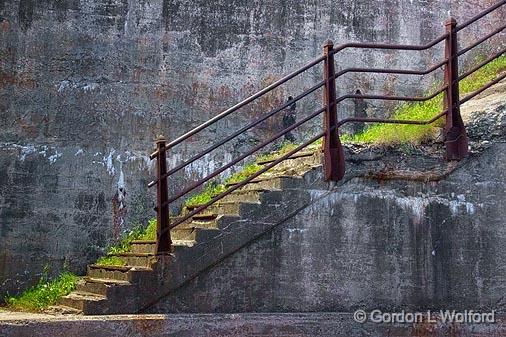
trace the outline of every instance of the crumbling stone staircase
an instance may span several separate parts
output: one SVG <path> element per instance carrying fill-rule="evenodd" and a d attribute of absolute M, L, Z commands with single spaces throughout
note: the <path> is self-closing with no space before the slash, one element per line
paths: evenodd
<path fill-rule="evenodd" d="M 286 218 L 305 202 L 304 198 L 293 198 L 293 193 L 316 184 L 322 184 L 321 175 L 321 155 L 320 151 L 309 151 L 295 155 L 224 198 L 187 222 L 183 223 L 172 230 L 170 235 L 173 239 L 173 254 L 161 256 L 155 256 L 155 241 L 133 241 L 131 252 L 115 254 L 127 264 L 122 266 L 89 265 L 87 274 L 78 284 L 76 290 L 61 299 L 58 306 L 51 309 L 66 313 L 101 314 L 140 313 L 175 288 L 180 287 L 206 269 L 210 268 Z M 181 215 L 187 214 L 193 208 L 184 207 Z"/>

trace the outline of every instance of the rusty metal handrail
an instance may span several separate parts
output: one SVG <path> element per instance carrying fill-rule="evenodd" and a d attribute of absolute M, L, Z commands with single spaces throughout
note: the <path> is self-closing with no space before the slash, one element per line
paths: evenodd
<path fill-rule="evenodd" d="M 165 151 L 179 144 L 183 141 L 225 117 L 235 111 L 276 88 L 286 82 L 323 61 L 323 57 L 320 57 L 311 62 L 299 69 L 289 74 L 253 95 L 235 105 L 210 119 L 167 144 L 165 148 Z M 341 45 L 331 53 L 334 54 L 348 48 L 386 49 L 395 50 L 426 50 L 443 41 L 448 35 L 444 34 L 425 45 L 404 45 L 386 44 L 364 43 L 349 43 Z M 150 155 L 150 159 L 154 159 L 157 154 L 157 150 Z"/>
<path fill-rule="evenodd" d="M 219 169 L 192 184 L 176 195 L 168 199 L 161 207 L 173 202 L 228 169 L 274 141 L 289 132 L 317 116 L 323 112 L 325 108 L 322 108 L 289 127 L 279 132 L 275 135 L 267 140 L 256 146 L 254 148 L 223 166 Z M 431 99 L 443 92 L 447 88 L 444 86 L 426 97 L 403 97 L 393 96 L 371 95 L 359 95 L 353 94 L 340 96 L 330 106 L 334 106 L 342 101 L 352 98 L 392 100 L 403 101 L 426 101 Z M 158 179 L 150 184 L 155 185 Z M 167 177 L 167 172 L 162 178 Z"/>
<path fill-rule="evenodd" d="M 321 108 L 298 122 L 283 130 L 279 132 L 272 137 L 258 145 L 249 151 L 235 159 L 231 161 L 217 170 L 203 178 L 195 182 L 185 189 L 169 199 L 164 203 L 160 206 L 162 207 L 167 205 L 178 199 L 211 179 L 235 165 L 267 145 L 273 142 L 277 139 L 294 129 L 312 119 L 322 113 L 326 108 Z"/>
<path fill-rule="evenodd" d="M 473 73 L 503 54 L 505 49 L 501 50 L 466 72 L 459 75 L 458 68 L 458 57 L 504 30 L 504 24 L 467 47 L 457 51 L 457 32 L 505 4 L 506 0 L 502 0 L 493 6 L 457 27 L 456 21 L 452 19 L 446 22 L 446 33 L 424 45 L 402 45 L 367 43 L 348 43 L 334 47 L 330 41 L 325 44 L 322 56 L 291 73 L 172 141 L 167 145 L 164 139 L 157 140 L 157 150 L 150 155 L 151 159 L 157 158 L 157 179 L 149 183 L 149 187 L 157 185 L 157 253 L 170 251 L 170 229 L 182 223 L 247 183 L 320 138 L 324 136 L 324 180 L 340 180 L 344 175 L 344 153 L 339 137 L 339 128 L 344 124 L 354 122 L 422 125 L 432 123 L 446 115 L 445 133 L 446 159 L 451 160 L 460 160 L 468 154 L 467 137 L 459 110 L 459 106 L 505 78 L 506 74 L 501 75 L 474 92 L 461 99 L 459 97 L 459 81 Z M 205 177 L 200 179 L 173 196 L 168 198 L 167 178 L 176 172 L 283 110 L 324 86 L 324 102 L 323 107 L 283 130 Z M 166 151 L 240 108 L 248 104 L 293 78 L 321 63 L 324 67 L 324 79 L 294 98 L 282 104 L 186 161 L 167 171 L 166 164 Z M 172 223 L 168 220 L 168 205 L 198 187 L 217 176 L 277 139 L 324 112 L 324 131 L 282 156 L 248 177 Z M 431 73 L 444 65 L 445 80 L 444 85 L 428 96 L 417 97 L 370 94 L 350 94 L 336 97 L 335 82 L 342 75 L 353 72 L 414 75 L 423 75 Z M 367 68 L 359 68 L 353 67 L 334 72 L 334 55 L 347 48 L 362 48 L 400 50 L 425 50 L 445 40 L 445 59 L 425 70 Z M 373 99 L 420 102 L 434 98 L 444 92 L 445 110 L 430 119 L 422 121 L 373 118 L 348 118 L 338 121 L 336 108 L 339 103 L 347 99 Z"/>
<path fill-rule="evenodd" d="M 150 182 L 148 187 L 156 186 L 158 179 L 163 179 L 171 175 L 199 159 L 222 145 L 255 126 L 304 97 L 322 87 L 326 81 L 321 81 L 314 86 L 308 89 L 298 96 L 290 100 L 263 116 L 230 135 L 186 161 L 178 165 L 160 177 Z M 415 75 L 424 75 L 434 71 L 446 63 L 446 60 L 437 64 L 426 70 L 421 71 L 409 70 L 358 68 L 349 68 L 336 73 L 331 79 L 335 79 L 349 72 L 391 73 Z M 433 98 L 445 90 L 447 86 L 443 86 L 434 93 L 426 97 L 404 97 L 381 95 L 359 95 L 353 94 L 342 96 L 337 99 L 337 103 L 349 98 L 360 99 L 378 99 L 404 101 L 425 101 Z"/>

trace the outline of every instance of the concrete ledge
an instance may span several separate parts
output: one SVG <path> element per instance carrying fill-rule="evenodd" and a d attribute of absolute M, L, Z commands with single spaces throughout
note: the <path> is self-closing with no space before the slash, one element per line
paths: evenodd
<path fill-rule="evenodd" d="M 485 336 L 492 337 L 506 336 L 506 314 L 497 315 L 495 324 L 483 324 L 433 323 L 426 322 L 418 324 L 379 324 L 371 323 L 359 324 L 353 320 L 353 314 L 347 313 L 251 313 L 229 314 L 180 314 L 158 315 L 122 315 L 100 316 L 57 316 L 0 312 L 0 336 L 5 337 L 139 337 L 150 336 L 154 337 L 177 336 L 186 337 L 217 336 L 246 336 L 265 337 L 269 336 L 326 337 L 342 336 L 349 337 L 376 336 L 403 337 L 407 336 L 418 337 L 436 336 L 471 337 Z"/>

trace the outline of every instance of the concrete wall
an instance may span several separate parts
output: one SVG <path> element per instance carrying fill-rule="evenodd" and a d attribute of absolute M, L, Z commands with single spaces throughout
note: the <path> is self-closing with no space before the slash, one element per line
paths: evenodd
<path fill-rule="evenodd" d="M 504 225 L 506 201 L 505 171 L 496 169 L 506 167 L 506 143 L 499 143 L 465 163 L 445 180 L 430 183 L 416 182 L 379 182 L 356 179 L 327 193 L 321 190 L 308 191 L 314 200 L 312 205 L 210 270 L 200 275 L 149 309 L 152 313 L 181 312 L 353 312 L 359 309 L 367 311 L 399 312 L 403 310 L 465 310 L 506 312 L 506 272 L 506 229 Z"/>
<path fill-rule="evenodd" d="M 13 293 L 35 282 L 45 264 L 56 273 L 66 260 L 74 271 L 83 272 L 86 264 L 102 253 L 106 244 L 134 225 L 151 217 L 152 196 L 145 189 L 152 173 L 148 157 L 153 139 L 160 133 L 173 138 L 320 54 L 322 42 L 331 37 L 335 42 L 361 41 L 407 43 L 425 43 L 442 32 L 441 22 L 450 14 L 461 20 L 478 12 L 495 1 L 340 1 L 180 1 L 87 0 L 37 1 L 33 0 L 7 0 L 0 3 L 0 298 L 7 292 Z M 320 79 L 320 70 L 315 70 L 296 80 L 171 152 L 169 162 L 173 165 L 218 137 Z M 273 120 L 185 170 L 170 183 L 171 191 L 204 174 L 277 130 L 279 120 Z M 409 53 L 398 56 L 391 53 L 345 52 L 337 62 L 339 68 L 359 63 L 374 66 L 423 66 L 442 53 L 440 48 L 424 53 Z M 422 91 L 417 82 L 392 77 L 367 80 L 358 76 L 344 79 L 339 87 L 340 94 L 359 87 L 365 92 Z M 471 41 L 503 17 L 498 13 L 480 26 L 474 26 L 464 37 Z M 300 112 L 309 113 L 321 100 L 317 95 L 299 105 Z"/>

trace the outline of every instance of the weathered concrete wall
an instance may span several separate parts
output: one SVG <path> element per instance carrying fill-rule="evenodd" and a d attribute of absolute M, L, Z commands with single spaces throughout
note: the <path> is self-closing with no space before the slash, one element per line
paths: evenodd
<path fill-rule="evenodd" d="M 147 156 L 155 136 L 161 133 L 173 138 L 284 74 L 320 54 L 323 41 L 331 37 L 337 44 L 351 40 L 408 43 L 425 43 L 442 32 L 441 23 L 450 13 L 462 21 L 495 1 L 396 1 L 378 2 L 362 1 L 286 2 L 224 1 L 195 1 L 73 0 L 55 1 L 11 0 L 0 3 L 0 297 L 7 292 L 14 293 L 32 283 L 46 264 L 57 270 L 67 260 L 75 271 L 83 271 L 84 266 L 102 252 L 105 245 L 135 223 L 144 221 L 152 214 L 149 209 L 151 198 L 145 187 L 151 172 Z M 169 157 L 171 165 L 240 124 L 320 79 L 319 71 L 315 70 L 261 100 L 258 104 L 237 114 L 172 152 Z M 208 172 L 218 165 L 276 130 L 279 121 L 271 121 L 252 133 L 190 167 L 170 184 L 173 191 L 185 182 Z M 440 48 L 425 53 L 396 56 L 390 53 L 346 52 L 338 60 L 338 68 L 357 62 L 373 66 L 425 65 L 442 52 Z M 367 81 L 359 76 L 344 79 L 339 89 L 343 93 L 359 87 L 365 92 L 422 90 L 417 83 L 396 78 L 377 78 Z M 474 26 L 464 37 L 471 40 L 503 18 L 500 12 L 482 25 Z M 318 104 L 318 98 L 301 103 L 300 110 L 307 112 Z"/>
<path fill-rule="evenodd" d="M 328 192 L 322 190 L 302 191 L 299 199 L 309 192 L 315 202 L 294 217 L 276 227 L 248 246 L 188 283 L 149 309 L 152 313 L 175 312 L 309 312 L 313 311 L 352 312 L 358 309 L 369 311 L 376 309 L 391 312 L 406 310 L 466 310 L 506 312 L 506 272 L 506 229 L 504 225 L 506 201 L 506 143 L 497 143 L 480 155 L 468 160 L 445 180 L 428 183 L 418 182 L 353 180 Z"/>

